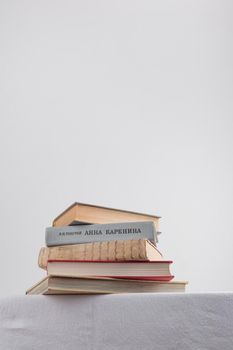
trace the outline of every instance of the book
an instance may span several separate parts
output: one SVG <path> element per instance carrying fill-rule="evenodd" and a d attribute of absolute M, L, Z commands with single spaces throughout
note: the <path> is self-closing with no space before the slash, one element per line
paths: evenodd
<path fill-rule="evenodd" d="M 80 278 L 73 278 L 52 276 L 48 276 L 27 290 L 25 294 L 34 295 L 42 294 L 46 295 L 51 294 L 65 295 L 76 294 L 98 294 L 133 293 L 154 293 L 171 292 L 176 293 L 181 292 L 185 292 L 185 287 L 188 282 L 182 281 L 163 282 L 149 281 L 142 281 L 114 279 Z"/>
<path fill-rule="evenodd" d="M 85 223 L 94 224 L 101 224 L 123 222 L 151 221 L 153 221 L 156 227 L 156 231 L 159 232 L 159 221 L 160 217 L 158 216 L 129 211 L 99 206 L 89 204 L 79 203 L 75 202 L 58 216 L 53 220 L 53 226 L 56 227 L 71 225 L 76 225 Z"/>
<path fill-rule="evenodd" d="M 155 243 L 158 241 L 155 226 L 151 220 L 150 222 L 138 222 L 122 223 L 100 224 L 86 225 L 72 226 L 54 227 L 50 227 L 46 228 L 45 237 L 45 242 L 47 246 L 53 246 L 69 244 L 87 243 L 94 242 L 117 240 L 124 240 L 145 238 Z"/>
<path fill-rule="evenodd" d="M 103 277 L 135 279 L 149 280 L 170 281 L 174 276 L 171 275 L 169 267 L 172 261 L 167 261 L 163 260 L 150 262 L 148 261 L 126 261 L 122 262 L 114 261 L 94 261 L 72 260 L 48 260 L 47 267 L 47 271 L 48 275 L 64 276 L 69 277 L 93 277 L 91 276 L 99 277 Z"/>
<path fill-rule="evenodd" d="M 46 269 L 47 267 L 48 260 L 86 260 L 90 261 L 94 260 L 115 261 L 113 260 L 122 261 L 138 260 L 153 261 L 163 260 L 162 254 L 158 250 L 149 240 L 143 239 L 139 239 L 137 240 L 118 240 L 103 242 L 95 242 L 83 244 L 78 244 L 61 246 L 49 247 L 44 247 L 40 249 L 38 260 L 38 264 L 40 268 Z"/>

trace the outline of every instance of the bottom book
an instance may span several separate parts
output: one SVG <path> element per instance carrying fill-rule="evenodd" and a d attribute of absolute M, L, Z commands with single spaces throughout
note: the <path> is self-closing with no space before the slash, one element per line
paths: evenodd
<path fill-rule="evenodd" d="M 34 295 L 42 294 L 47 295 L 51 294 L 53 295 L 57 294 L 61 295 L 70 294 L 107 294 L 130 293 L 151 293 L 174 292 L 185 292 L 186 281 L 180 281 L 164 282 L 152 281 L 126 280 L 106 278 L 87 278 L 83 277 L 81 278 L 61 277 L 49 275 L 45 278 L 27 290 L 25 294 Z"/>

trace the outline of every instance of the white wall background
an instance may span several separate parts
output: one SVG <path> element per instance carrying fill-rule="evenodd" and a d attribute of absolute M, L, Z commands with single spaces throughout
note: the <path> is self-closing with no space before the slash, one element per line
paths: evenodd
<path fill-rule="evenodd" d="M 53 218 L 74 201 L 79 201 L 162 215 L 162 233 L 159 247 L 166 257 L 174 260 L 173 271 L 177 278 L 190 280 L 189 291 L 216 291 L 233 289 L 232 265 L 233 227 L 233 38 L 233 1 L 185 1 L 123 0 L 118 1 L 70 0 L 1 0 L 0 7 L 0 172 L 1 195 L 0 200 L 1 241 L 0 250 L 1 282 L 0 295 L 22 293 L 45 274 L 37 266 L 37 258 L 40 247 L 44 244 L 44 229 L 51 224 Z"/>

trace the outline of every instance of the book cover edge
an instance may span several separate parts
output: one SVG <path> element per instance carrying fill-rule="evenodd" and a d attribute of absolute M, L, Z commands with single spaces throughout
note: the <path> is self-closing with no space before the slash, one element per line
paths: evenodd
<path fill-rule="evenodd" d="M 97 205 L 85 203 L 79 202 L 75 202 L 72 204 L 55 218 L 52 223 L 54 225 L 56 221 L 68 211 L 72 208 L 79 205 L 86 206 L 94 207 L 103 209 L 107 209 L 117 211 L 123 212 L 140 215 L 143 215 L 159 219 L 162 217 L 160 216 L 149 214 L 137 212 L 121 209 L 119 209 L 108 207 Z"/>

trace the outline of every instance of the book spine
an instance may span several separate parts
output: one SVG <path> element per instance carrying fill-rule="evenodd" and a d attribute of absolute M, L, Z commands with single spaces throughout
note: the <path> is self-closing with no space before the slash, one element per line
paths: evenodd
<path fill-rule="evenodd" d="M 48 260 L 79 260 L 90 261 L 94 260 L 105 261 L 123 261 L 138 260 L 148 261 L 146 249 L 146 240 L 142 239 L 137 240 L 129 240 L 121 241 L 121 240 L 105 242 L 95 242 L 83 244 L 71 245 L 60 246 L 52 247 L 44 247 L 40 249 L 38 260 L 38 264 L 40 268 L 46 269 Z"/>
<path fill-rule="evenodd" d="M 70 244 L 88 243 L 95 242 L 111 241 L 120 240 L 143 239 L 148 239 L 153 243 L 157 243 L 157 235 L 154 223 L 152 222 L 132 222 L 128 223 L 104 224 L 82 225 L 76 226 L 54 227 L 50 227 L 46 228 L 45 242 L 47 246 L 54 246 Z"/>

